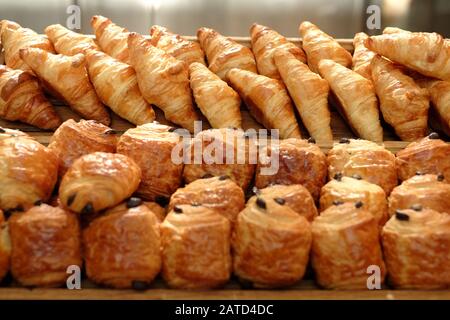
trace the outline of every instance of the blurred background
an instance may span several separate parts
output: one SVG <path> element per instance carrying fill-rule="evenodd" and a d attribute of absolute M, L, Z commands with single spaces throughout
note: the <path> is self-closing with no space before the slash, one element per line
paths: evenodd
<path fill-rule="evenodd" d="M 385 26 L 395 26 L 413 31 L 434 31 L 450 37 L 450 0 L 286 0 L 37 0 L 0 0 L 0 18 L 14 20 L 41 33 L 48 24 L 59 23 L 65 25 L 69 15 L 66 11 L 69 5 L 78 5 L 81 9 L 81 23 L 79 31 L 86 33 L 92 33 L 89 22 L 91 15 L 99 14 L 109 17 L 116 23 L 133 31 L 148 33 L 149 26 L 157 23 L 183 35 L 195 35 L 196 29 L 201 26 L 211 27 L 226 35 L 247 36 L 250 25 L 254 22 L 270 26 L 286 36 L 297 37 L 297 28 L 301 21 L 308 20 L 319 25 L 322 29 L 338 38 L 351 38 L 356 32 L 364 31 L 370 34 L 380 33 Z M 381 10 L 381 30 L 368 30 L 366 24 L 369 15 L 366 11 L 369 5 L 378 5 Z"/>

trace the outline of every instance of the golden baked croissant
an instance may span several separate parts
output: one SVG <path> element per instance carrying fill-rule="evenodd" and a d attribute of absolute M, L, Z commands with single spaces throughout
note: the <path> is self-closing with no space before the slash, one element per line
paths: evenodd
<path fill-rule="evenodd" d="M 372 59 L 376 54 L 368 49 L 367 48 L 364 43 L 369 36 L 365 32 L 356 33 L 353 40 L 354 50 L 352 61 L 352 70 L 358 73 L 367 79 L 372 80 L 371 73 L 371 68 L 370 64 Z"/>
<path fill-rule="evenodd" d="M 429 103 L 429 95 L 426 89 L 422 89 L 416 84 L 412 78 L 403 73 L 401 69 L 388 60 L 378 55 L 372 57 L 371 66 L 371 73 L 376 92 L 380 101 L 380 107 L 384 120 L 393 127 L 397 135 L 404 141 L 413 141 L 426 135 L 427 130 L 427 126 Z"/>
<path fill-rule="evenodd" d="M 113 58 L 102 52 L 90 50 L 86 54 L 87 68 L 90 79 L 100 99 L 116 113 L 123 118 L 136 125 L 152 122 L 155 118 L 155 113 L 151 106 L 146 102 L 141 93 L 138 86 L 136 73 L 131 66 Z"/>
<path fill-rule="evenodd" d="M 91 25 L 94 31 L 96 38 L 97 42 L 101 49 L 103 51 L 109 55 L 125 63 L 130 64 L 129 51 L 127 41 L 129 33 L 127 29 L 121 27 L 115 24 L 109 19 L 100 15 L 96 15 L 91 18 Z"/>
<path fill-rule="evenodd" d="M 283 52 L 290 53 L 292 57 L 306 64 L 306 56 L 303 50 L 288 40 L 283 36 L 274 30 L 268 27 L 254 23 L 250 29 L 252 50 L 256 59 L 258 73 L 265 76 L 276 79 L 281 79 L 279 71 L 274 63 L 273 56 L 276 49 L 283 50 Z"/>
<path fill-rule="evenodd" d="M 190 41 L 185 39 L 179 35 L 171 32 L 166 28 L 158 25 L 154 25 L 150 28 L 151 42 L 152 45 L 163 50 L 167 53 L 180 60 L 185 62 L 189 66 L 191 63 L 196 62 L 205 65 L 205 59 L 204 54 L 200 46 L 197 42 Z"/>
<path fill-rule="evenodd" d="M 149 103 L 154 104 L 163 110 L 166 118 L 168 120 L 182 126 L 192 132 L 194 131 L 194 122 L 199 119 L 194 109 L 189 84 L 188 66 L 183 62 L 175 58 L 150 44 L 150 41 L 136 33 L 130 33 L 128 40 L 128 46 L 130 51 L 131 63 L 136 71 L 139 87 L 144 97 Z"/>
<path fill-rule="evenodd" d="M 6 66 L 0 65 L 0 117 L 7 120 L 24 122 L 33 125 L 42 129 L 55 129 L 61 124 L 61 120 L 50 103 L 45 97 L 40 87 L 37 79 L 30 72 L 19 70 L 13 70 Z"/>
<path fill-rule="evenodd" d="M 231 85 L 240 95 L 246 104 L 254 118 L 268 129 L 278 129 L 280 138 L 284 139 L 289 138 L 302 138 L 290 98 L 283 84 L 278 80 L 272 79 L 249 71 L 233 68 L 227 74 L 227 80 Z"/>
<path fill-rule="evenodd" d="M 73 56 L 57 55 L 52 54 L 40 49 L 34 48 L 27 48 L 20 51 L 21 58 L 26 62 L 43 82 L 53 90 L 56 94 L 64 99 L 68 103 L 71 108 L 85 118 L 95 120 L 106 125 L 110 124 L 110 118 L 106 109 L 100 101 L 89 79 L 85 66 L 85 58 L 83 54 L 77 54 Z"/>
<path fill-rule="evenodd" d="M 82 34 L 77 33 L 66 28 L 59 24 L 54 24 L 45 28 L 45 33 L 50 40 L 53 44 L 56 51 L 58 53 L 70 56 L 80 53 L 84 53 L 90 49 L 98 50 L 99 49 L 93 38 Z"/>
<path fill-rule="evenodd" d="M 241 128 L 242 122 L 240 110 L 241 100 L 239 96 L 226 82 L 222 80 L 205 66 L 196 62 L 189 64 L 190 81 L 190 85 L 197 105 L 208 120 L 213 128 L 221 128 L 230 127 Z"/>
<path fill-rule="evenodd" d="M 315 73 L 310 70 L 307 65 L 302 62 L 289 52 L 281 49 L 276 49 L 273 54 L 273 60 L 298 110 L 303 123 L 312 137 L 319 143 L 331 142 L 333 138 L 330 124 L 331 120 L 328 102 L 329 88 L 328 82 Z"/>
<path fill-rule="evenodd" d="M 10 259 L 11 249 L 9 231 L 2 211 L 0 208 L 0 283 L 4 277 L 8 273 L 10 266 Z"/>
<path fill-rule="evenodd" d="M 252 72 L 257 73 L 256 63 L 252 51 L 247 47 L 238 43 L 235 41 L 222 35 L 213 29 L 203 27 L 197 30 L 197 37 L 200 44 L 207 57 L 209 69 L 216 74 L 222 79 L 224 80 L 228 71 L 234 68 L 251 71 Z"/>
<path fill-rule="evenodd" d="M 306 21 L 300 24 L 299 30 L 303 43 L 303 50 L 306 52 L 308 64 L 312 71 L 317 72 L 319 63 L 322 59 L 330 59 L 345 67 L 350 67 L 352 63 L 352 55 L 338 43 L 335 39 L 324 32 L 310 22 Z"/>
<path fill-rule="evenodd" d="M 318 67 L 321 76 L 329 82 L 332 91 L 335 104 L 339 111 L 347 121 L 356 134 L 363 139 L 379 142 L 383 141 L 383 131 L 380 122 L 377 98 L 375 94 L 375 89 L 371 81 L 365 78 L 359 74 L 331 60 L 321 60 Z"/>

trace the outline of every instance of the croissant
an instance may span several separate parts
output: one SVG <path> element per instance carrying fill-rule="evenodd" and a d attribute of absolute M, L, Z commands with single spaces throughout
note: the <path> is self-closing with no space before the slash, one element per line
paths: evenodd
<path fill-rule="evenodd" d="M 205 60 L 204 53 L 200 46 L 197 42 L 190 41 L 185 39 L 179 35 L 171 32 L 166 28 L 158 25 L 153 25 L 150 30 L 151 38 L 151 44 L 158 48 L 163 50 L 167 53 L 189 65 L 194 62 L 197 62 L 206 65 Z"/>
<path fill-rule="evenodd" d="M 59 24 L 55 24 L 49 26 L 45 28 L 45 33 L 50 40 L 52 42 L 57 53 L 72 56 L 79 53 L 84 53 L 90 49 L 98 50 L 98 47 L 93 39 L 85 35 L 74 32 L 66 28 Z"/>
<path fill-rule="evenodd" d="M 287 40 L 286 38 L 274 30 L 268 27 L 254 23 L 250 29 L 252 49 L 256 59 L 257 67 L 259 74 L 276 79 L 282 79 L 273 59 L 274 51 L 279 49 L 291 54 L 296 59 L 306 64 L 306 56 L 303 50 Z"/>
<path fill-rule="evenodd" d="M 378 142 L 383 141 L 383 130 L 380 123 L 377 99 L 372 82 L 359 74 L 331 60 L 322 60 L 319 64 L 319 71 L 321 76 L 328 81 L 333 92 L 333 97 L 339 111 L 348 122 L 357 135 L 363 139 Z"/>
<path fill-rule="evenodd" d="M 352 62 L 352 70 L 358 73 L 367 79 L 371 80 L 371 70 L 370 63 L 375 54 L 374 52 L 369 50 L 363 43 L 368 39 L 368 35 L 364 32 L 360 32 L 355 35 L 353 41 L 354 48 L 354 52 Z"/>
<path fill-rule="evenodd" d="M 321 30 L 315 25 L 310 22 L 306 21 L 300 25 L 299 29 L 303 42 L 303 50 L 306 52 L 308 64 L 312 71 L 317 72 L 319 63 L 322 59 L 330 59 L 346 67 L 350 67 L 352 63 L 352 55 L 345 49 L 332 37 Z"/>
<path fill-rule="evenodd" d="M 262 75 L 258 75 L 249 71 L 235 68 L 228 71 L 227 78 L 232 87 L 236 90 L 243 99 L 254 118 L 268 129 L 279 129 L 279 134 L 281 139 L 290 138 L 301 138 L 300 131 L 294 113 L 292 103 L 286 90 L 280 81 L 266 77 Z"/>
<path fill-rule="evenodd" d="M 241 101 L 238 94 L 215 74 L 202 64 L 197 62 L 194 62 L 189 65 L 190 81 L 190 85 L 197 105 L 208 120 L 213 128 L 217 128 L 232 127 L 241 128 L 242 124 L 240 109 Z"/>
<path fill-rule="evenodd" d="M 161 50 L 151 45 L 149 40 L 146 40 L 143 36 L 136 33 L 130 33 L 128 43 L 132 65 L 136 71 L 139 87 L 144 97 L 148 102 L 156 105 L 163 110 L 166 118 L 170 121 L 182 126 L 192 132 L 194 129 L 194 122 L 199 119 L 193 107 L 192 99 L 189 84 L 188 67 L 184 62 L 180 61 Z"/>
<path fill-rule="evenodd" d="M 34 48 L 22 49 L 20 54 L 22 59 L 28 64 L 41 80 L 66 101 L 72 109 L 85 118 L 95 120 L 103 124 L 108 125 L 110 121 L 109 115 L 97 96 L 94 89 L 91 84 L 85 66 L 85 58 L 83 54 L 77 54 L 73 56 L 57 55 L 52 54 L 40 49 Z"/>
<path fill-rule="evenodd" d="M 396 133 L 402 140 L 409 141 L 413 141 L 426 135 L 429 104 L 429 96 L 426 89 L 422 89 L 416 84 L 412 78 L 403 73 L 401 69 L 388 60 L 377 55 L 372 59 L 371 66 L 371 72 L 374 85 L 380 101 L 380 107 L 384 120 L 393 127 Z"/>
<path fill-rule="evenodd" d="M 136 73 L 131 66 L 113 58 L 102 52 L 92 50 L 86 53 L 87 68 L 90 79 L 100 99 L 116 113 L 123 118 L 136 125 L 152 122 L 155 118 L 155 113 L 151 106 L 144 99 L 139 89 L 137 81 Z"/>
<path fill-rule="evenodd" d="M 0 65 L 0 117 L 7 120 L 14 121 L 21 121 L 33 125 L 42 129 L 55 129 L 62 123 L 55 111 L 52 105 L 48 102 L 40 88 L 38 81 L 31 73 L 24 71 L 11 69 L 6 66 Z"/>
<path fill-rule="evenodd" d="M 115 24 L 109 19 L 105 17 L 98 15 L 94 15 L 91 20 L 91 25 L 94 31 L 96 38 L 97 42 L 101 49 L 103 51 L 109 55 L 125 63 L 130 64 L 129 51 L 127 41 L 129 33 L 127 29 L 121 27 Z"/>
<path fill-rule="evenodd" d="M 227 73 L 230 69 L 235 68 L 246 70 L 256 73 L 257 72 L 255 59 L 252 52 L 248 47 L 244 46 L 229 38 L 225 37 L 216 31 L 209 28 L 200 28 L 197 32 L 197 37 L 201 46 L 207 57 L 209 68 L 212 72 L 216 73 L 221 79 L 225 79 Z"/>
<path fill-rule="evenodd" d="M 278 48 L 273 55 L 273 59 L 283 80 L 286 85 L 290 95 L 294 101 L 301 118 L 312 137 L 319 143 L 329 142 L 333 140 L 330 124 L 331 120 L 328 102 L 329 87 L 328 82 L 315 73 L 310 70 L 307 65 L 302 62 L 289 52 Z"/>

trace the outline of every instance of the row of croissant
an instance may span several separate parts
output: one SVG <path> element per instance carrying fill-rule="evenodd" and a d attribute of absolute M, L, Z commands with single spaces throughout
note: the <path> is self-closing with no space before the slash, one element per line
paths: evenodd
<path fill-rule="evenodd" d="M 200 28 L 197 33 L 198 43 L 189 41 L 159 26 L 151 27 L 151 40 L 118 26 L 105 17 L 95 15 L 91 21 L 96 39 L 73 32 L 60 25 L 51 25 L 45 29 L 46 38 L 11 21 L 3 20 L 0 31 L 7 67 L 0 67 L 0 85 L 8 94 L 0 98 L 0 117 L 9 120 L 20 120 L 45 129 L 55 128 L 61 123 L 53 109 L 40 92 L 36 79 L 19 70 L 25 70 L 35 74 L 46 91 L 62 99 L 84 118 L 107 124 L 111 121 L 103 103 L 120 116 L 137 125 L 153 121 L 155 117 L 151 104 L 163 110 L 167 120 L 193 131 L 194 121 L 200 119 L 195 104 L 214 128 L 241 127 L 240 105 L 242 99 L 256 120 L 267 128 L 280 129 L 280 138 L 301 137 L 294 107 L 312 137 L 319 142 L 332 141 L 329 101 L 333 102 L 358 137 L 376 142 L 383 141 L 383 130 L 380 121 L 380 110 L 384 119 L 402 140 L 412 141 L 427 135 L 430 99 L 432 103 L 433 126 L 450 134 L 450 42 L 435 33 L 413 33 L 394 28 L 385 28 L 383 35 L 369 37 L 362 32 L 354 36 L 354 57 L 334 39 L 310 22 L 303 22 L 298 29 L 303 40 L 301 49 L 270 28 L 255 23 L 250 29 L 252 44 L 251 49 L 232 40 L 209 28 Z"/>
<path fill-rule="evenodd" d="M 98 284 L 119 288 L 145 289 L 160 272 L 171 288 L 213 288 L 225 284 L 233 271 L 239 278 L 258 287 L 279 287 L 293 284 L 303 278 L 310 256 L 318 284 L 326 288 L 366 288 L 383 282 L 387 274 L 395 288 L 449 288 L 450 281 L 450 145 L 441 140 L 436 133 L 411 144 L 395 155 L 376 143 L 366 140 L 342 139 L 325 155 L 318 146 L 310 141 L 293 138 L 280 140 L 279 145 L 269 144 L 257 152 L 272 154 L 279 149 L 278 168 L 269 174 L 262 172 L 270 164 L 258 157 L 258 164 L 251 164 L 249 155 L 244 163 L 226 162 L 228 155 L 224 152 L 222 161 L 210 162 L 203 156 L 200 162 L 175 163 L 172 152 L 182 139 L 174 128 L 154 122 L 131 128 L 118 138 L 113 130 L 97 122 L 68 120 L 56 130 L 47 148 L 20 131 L 0 128 L 0 207 L 9 219 L 5 222 L 0 210 L 0 279 L 10 270 L 14 279 L 24 286 L 61 286 L 66 282 L 68 266 L 85 264 L 87 277 Z M 202 145 L 206 150 L 211 144 L 232 147 L 236 155 L 241 150 L 250 155 L 252 141 L 241 129 L 222 128 L 203 131 L 189 141 L 190 146 Z M 254 179 L 253 196 L 246 203 L 245 194 Z M 320 204 L 320 216 L 315 204 Z"/>

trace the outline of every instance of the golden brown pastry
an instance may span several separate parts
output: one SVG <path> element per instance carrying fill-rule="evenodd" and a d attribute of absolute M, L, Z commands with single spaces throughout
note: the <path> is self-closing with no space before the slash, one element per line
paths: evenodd
<path fill-rule="evenodd" d="M 172 158 L 172 151 L 181 140 L 179 135 L 175 132 L 172 132 L 174 128 L 154 122 L 143 125 L 127 130 L 120 138 L 117 147 L 117 152 L 125 155 L 134 160 L 141 169 L 142 175 L 140 184 L 137 193 L 147 200 L 155 200 L 161 197 L 169 198 L 171 194 L 175 192 L 180 185 L 182 179 L 183 163 L 175 163 Z"/>
<path fill-rule="evenodd" d="M 362 207 L 365 210 L 372 214 L 380 226 L 384 225 L 388 219 L 388 205 L 385 192 L 380 186 L 361 179 L 361 176 L 356 174 L 352 177 L 346 177 L 338 174 L 322 188 L 320 198 L 320 210 L 323 211 L 336 204 L 349 202 Z"/>
<path fill-rule="evenodd" d="M 234 68 L 245 70 L 256 73 L 257 72 L 256 63 L 252 51 L 247 47 L 238 43 L 235 41 L 222 35 L 213 29 L 203 27 L 197 30 L 197 37 L 200 44 L 207 57 L 209 69 L 216 74 L 224 81 L 228 71 Z"/>
<path fill-rule="evenodd" d="M 91 18 L 91 25 L 94 31 L 96 38 L 97 43 L 103 51 L 114 58 L 119 60 L 125 63 L 130 64 L 129 51 L 127 41 L 129 33 L 127 29 L 121 27 L 115 24 L 109 19 L 100 15 L 96 15 Z"/>
<path fill-rule="evenodd" d="M 165 115 L 166 119 L 194 132 L 194 121 L 199 119 L 194 109 L 189 84 L 188 66 L 184 62 L 180 61 L 168 54 L 150 44 L 150 41 L 136 33 L 130 33 L 128 40 L 128 46 L 130 51 L 131 63 L 136 71 L 139 87 L 144 97 L 149 103 L 154 104 L 163 110 Z"/>
<path fill-rule="evenodd" d="M 96 152 L 84 155 L 75 160 L 62 179 L 59 189 L 59 195 L 62 205 L 66 208 L 78 213 L 85 214 L 93 213 L 117 205 L 132 194 L 137 188 L 140 181 L 141 171 L 137 164 L 129 157 L 119 154 L 100 152 Z"/>
<path fill-rule="evenodd" d="M 345 118 L 352 129 L 357 135 L 363 139 L 379 142 L 383 142 L 383 130 L 381 126 L 380 121 L 377 98 L 375 93 L 375 89 L 371 81 L 365 78 L 359 74 L 331 60 L 321 60 L 318 66 L 320 75 L 329 82 L 333 95 L 332 97 L 339 112 Z"/>
<path fill-rule="evenodd" d="M 149 210 L 153 212 L 157 219 L 160 223 L 164 221 L 167 212 L 166 211 L 165 206 L 167 203 L 166 199 L 162 199 L 164 200 L 156 202 L 143 201 L 143 203 Z"/>
<path fill-rule="evenodd" d="M 249 71 L 233 68 L 227 74 L 227 79 L 230 84 L 239 94 L 244 101 L 253 117 L 268 129 L 278 129 L 280 138 L 284 139 L 289 138 L 300 138 L 301 134 L 295 116 L 292 103 L 286 90 L 281 81 L 272 79 Z"/>
<path fill-rule="evenodd" d="M 377 55 L 372 58 L 371 65 L 371 72 L 373 81 L 377 95 L 380 101 L 380 107 L 384 120 L 393 127 L 397 135 L 404 141 L 413 141 L 424 136 L 427 131 L 427 126 L 429 103 L 429 95 L 426 89 L 420 88 L 411 77 L 407 76 L 401 69 L 388 60 Z"/>
<path fill-rule="evenodd" d="M 281 287 L 294 284 L 302 278 L 305 272 L 308 262 L 311 243 L 311 232 L 309 222 L 302 216 L 295 212 L 286 205 L 271 199 L 266 200 L 258 197 L 253 203 L 249 203 L 245 209 L 239 214 L 232 238 L 234 272 L 240 279 L 251 282 L 256 287 Z"/>
<path fill-rule="evenodd" d="M 367 79 L 372 80 L 371 73 L 371 68 L 370 64 L 372 59 L 376 54 L 368 49 L 367 48 L 364 43 L 369 36 L 365 32 L 360 32 L 355 34 L 353 41 L 354 51 L 352 61 L 352 70 L 358 73 L 362 76 Z"/>
<path fill-rule="evenodd" d="M 403 181 L 413 176 L 417 173 L 424 174 L 443 174 L 446 180 L 450 182 L 450 144 L 447 143 L 440 139 L 438 133 L 431 133 L 430 135 L 420 140 L 411 143 L 404 149 L 398 152 L 396 156 L 396 163 L 399 179 Z"/>
<path fill-rule="evenodd" d="M 91 120 L 81 120 L 77 122 L 70 118 L 62 124 L 54 133 L 50 140 L 48 147 L 51 150 L 58 156 L 60 162 L 59 169 L 59 175 L 62 177 L 75 160 L 82 156 L 96 151 L 114 153 L 116 150 L 117 139 L 115 131 L 106 126 Z"/>
<path fill-rule="evenodd" d="M 326 156 L 316 144 L 309 143 L 305 140 L 295 139 L 286 139 L 279 141 L 278 145 L 268 145 L 259 152 L 271 158 L 274 156 L 278 158 L 279 167 L 275 174 L 263 174 L 263 168 L 270 168 L 271 163 L 265 164 L 259 159 L 256 170 L 255 183 L 256 188 L 263 188 L 273 184 L 281 184 L 285 185 L 300 184 L 304 186 L 311 194 L 316 201 L 319 196 L 321 187 L 326 183 L 327 169 Z M 271 154 L 275 152 L 275 155 Z"/>
<path fill-rule="evenodd" d="M 256 59 L 258 73 L 265 76 L 275 79 L 281 79 L 281 76 L 273 60 L 274 52 L 278 49 L 290 54 L 296 59 L 306 64 L 306 56 L 303 50 L 288 40 L 283 36 L 269 27 L 254 23 L 250 29 L 252 50 Z"/>
<path fill-rule="evenodd" d="M 205 66 L 200 63 L 194 62 L 189 65 L 190 85 L 197 105 L 208 120 L 213 128 L 222 128 L 229 127 L 242 128 L 242 122 L 240 110 L 241 100 L 239 96 L 226 82 L 222 80 Z"/>
<path fill-rule="evenodd" d="M 199 133 L 193 138 L 186 150 L 189 162 L 185 164 L 183 175 L 185 183 L 189 183 L 201 178 L 211 176 L 228 176 L 244 190 L 246 190 L 252 180 L 255 169 L 256 157 L 256 147 L 250 139 L 246 139 L 245 133 L 240 129 L 221 128 L 223 129 L 216 129 L 206 130 Z M 196 151 L 199 147 L 200 152 Z"/>
<path fill-rule="evenodd" d="M 230 246 L 231 226 L 230 221 L 214 210 L 202 206 L 182 205 L 176 205 L 161 225 L 161 241 L 163 266 L 162 273 L 164 279 L 170 287 L 182 289 L 203 289 L 220 287 L 229 280 L 232 269 Z"/>
<path fill-rule="evenodd" d="M 59 24 L 53 24 L 45 28 L 45 33 L 54 46 L 56 52 L 62 54 L 70 56 L 80 53 L 84 53 L 91 49 L 96 50 L 100 50 L 99 49 L 93 38 L 70 30 Z"/>
<path fill-rule="evenodd" d="M 65 285 L 68 275 L 67 268 L 74 265 L 81 268 L 82 264 L 80 233 L 80 226 L 75 215 L 58 207 L 54 207 L 44 204 L 30 208 L 26 213 L 16 213 L 8 220 L 11 242 L 11 269 L 13 277 L 23 286 L 56 287 Z"/>
<path fill-rule="evenodd" d="M 57 179 L 58 165 L 58 158 L 52 151 L 42 145 L 31 137 L 17 130 L 4 129 L 0 127 L 0 209 L 11 211 L 22 211 L 27 209 L 32 206 L 35 202 L 48 200 L 52 192 Z"/>
<path fill-rule="evenodd" d="M 352 55 L 345 49 L 332 37 L 321 30 L 315 25 L 310 22 L 306 21 L 300 24 L 299 30 L 303 43 L 303 50 L 306 52 L 308 64 L 312 71 L 317 72 L 319 63 L 322 59 L 330 59 L 345 67 L 350 67 L 352 63 Z"/>
<path fill-rule="evenodd" d="M 155 214 L 139 201 L 134 201 L 132 197 L 126 204 L 106 211 L 104 215 L 94 220 L 83 232 L 83 242 L 87 275 L 89 279 L 96 283 L 116 288 L 133 288 L 139 290 L 146 289 L 160 271 L 161 267 L 160 235 L 158 219 Z"/>
<path fill-rule="evenodd" d="M 424 209 L 417 211 L 410 209 L 399 211 L 387 222 L 382 231 L 382 236 L 383 250 L 389 274 L 389 281 L 395 288 L 404 289 L 429 289 L 450 288 L 450 215 L 445 213 L 440 213 L 431 209 Z"/>
<path fill-rule="evenodd" d="M 15 21 L 7 20 L 1 20 L 0 23 L 0 36 L 4 29 L 8 28 L 13 30 L 17 30 L 17 29 L 21 28 L 20 24 L 16 23 Z"/>
<path fill-rule="evenodd" d="M 395 157 L 391 152 L 382 146 L 370 141 L 343 138 L 327 154 L 328 171 L 329 179 L 333 179 L 335 175 L 351 176 L 356 175 L 367 181 L 382 187 L 387 197 L 397 184 L 397 175 Z"/>
<path fill-rule="evenodd" d="M 184 205 L 200 205 L 206 208 L 212 209 L 226 218 L 228 218 L 231 222 L 235 222 L 237 215 L 245 207 L 245 198 L 243 190 L 233 181 L 227 176 L 220 176 L 195 180 L 184 187 L 179 189 L 171 196 L 168 211 L 172 210 L 175 206 Z"/>
<path fill-rule="evenodd" d="M 179 35 L 171 32 L 166 28 L 158 25 L 153 25 L 150 29 L 151 40 L 151 44 L 156 47 L 163 50 L 167 53 L 180 60 L 185 62 L 189 66 L 191 63 L 196 62 L 205 65 L 205 59 L 204 54 L 200 46 L 197 42 L 190 41 L 185 39 Z"/>
<path fill-rule="evenodd" d="M 71 108 L 85 118 L 97 121 L 106 125 L 110 124 L 110 118 L 106 109 L 100 101 L 89 79 L 85 66 L 85 58 L 83 54 L 77 54 L 73 56 L 57 55 L 52 54 L 40 49 L 34 48 L 27 48 L 20 51 L 21 57 L 32 69 L 43 83 L 56 93 L 57 97 L 61 97 L 68 103 Z"/>
<path fill-rule="evenodd" d="M 10 268 L 10 264 L 11 246 L 10 241 L 9 230 L 4 217 L 2 210 L 0 208 L 0 283 L 4 277 L 8 272 Z"/>
<path fill-rule="evenodd" d="M 311 136 L 319 143 L 324 143 L 331 142 L 333 138 L 330 124 L 331 120 L 328 102 L 329 88 L 328 82 L 315 73 L 310 70 L 307 65 L 302 62 L 289 52 L 281 49 L 276 49 L 273 54 L 273 60 L 295 104 L 303 122 Z"/>
<path fill-rule="evenodd" d="M 319 285 L 328 289 L 367 289 L 368 271 L 368 266 L 377 266 L 381 274 L 381 284 L 386 276 L 386 268 L 383 260 L 380 242 L 378 225 L 374 216 L 367 210 L 352 203 L 346 203 L 330 207 L 319 215 L 312 223 L 312 234 L 313 238 L 311 252 L 312 265 Z"/>
<path fill-rule="evenodd" d="M 50 103 L 45 97 L 39 85 L 38 81 L 31 73 L 20 70 L 13 70 L 6 66 L 0 65 L 0 118 L 12 121 L 19 121 L 27 123 L 43 129 L 55 129 L 61 124 L 61 120 Z"/>

